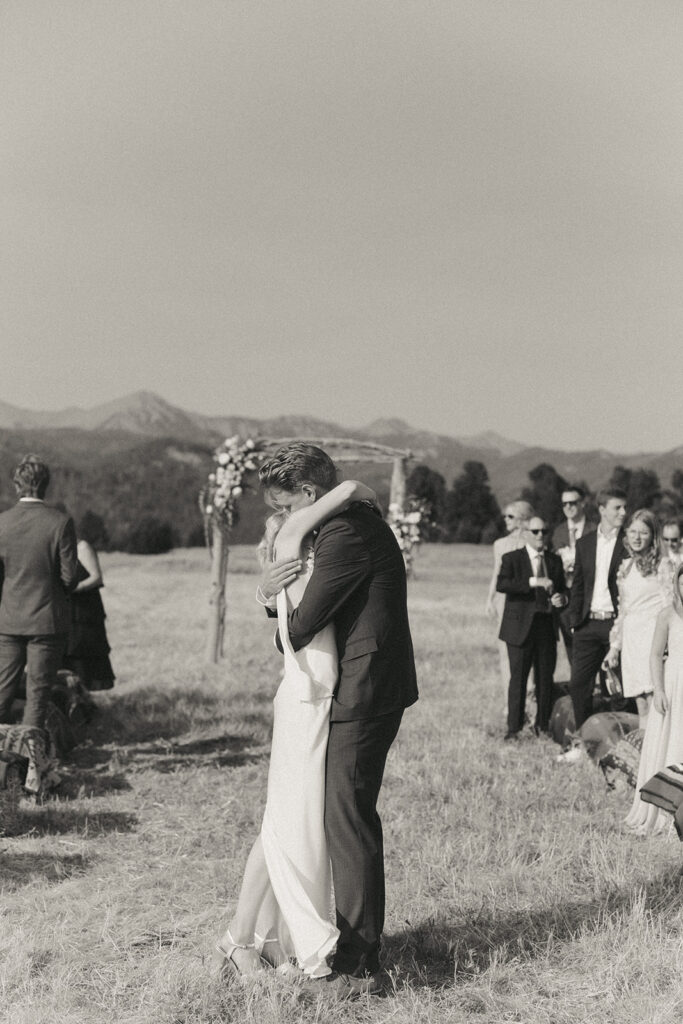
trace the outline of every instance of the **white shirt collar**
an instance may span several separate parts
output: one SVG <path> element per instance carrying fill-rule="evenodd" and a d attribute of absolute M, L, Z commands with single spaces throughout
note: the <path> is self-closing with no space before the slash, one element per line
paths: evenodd
<path fill-rule="evenodd" d="M 39 503 L 44 504 L 44 500 L 36 497 L 28 496 L 22 496 L 19 500 L 19 502 L 28 503 Z"/>
<path fill-rule="evenodd" d="M 545 550 L 543 549 L 539 551 L 529 545 L 530 544 L 525 544 L 526 549 L 532 562 L 532 566 L 535 568 L 537 564 L 537 560 L 539 556 L 544 556 Z"/>

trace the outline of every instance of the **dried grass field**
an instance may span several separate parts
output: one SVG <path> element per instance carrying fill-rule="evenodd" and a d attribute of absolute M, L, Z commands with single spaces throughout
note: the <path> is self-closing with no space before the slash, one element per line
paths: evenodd
<path fill-rule="evenodd" d="M 98 699 L 100 710 L 88 743 L 76 751 L 60 796 L 39 807 L 22 806 L 23 834 L 0 840 L 0 1020 L 17 1024 L 188 1024 L 304 1022 L 482 1022 L 661 1024 L 680 1020 L 683 1012 L 683 852 L 676 839 L 635 839 L 619 830 L 628 800 L 607 791 L 600 773 L 589 764 L 555 765 L 557 746 L 529 735 L 518 744 L 504 745 L 493 628 L 482 612 L 490 565 L 490 548 L 432 546 L 421 551 L 410 587 L 410 607 L 422 698 L 408 713 L 389 759 L 381 803 L 386 842 L 388 895 L 385 960 L 391 983 L 385 998 L 335 1005 L 275 976 L 252 988 L 216 982 L 209 959 L 213 941 L 234 902 L 246 853 L 259 827 L 265 793 L 272 705 L 280 661 L 271 643 L 272 627 L 253 600 L 256 578 L 253 551 L 239 548 L 231 553 L 227 657 L 218 667 L 203 664 L 208 573 L 206 552 L 194 549 L 157 557 L 105 555 L 106 605 L 118 686 Z"/>

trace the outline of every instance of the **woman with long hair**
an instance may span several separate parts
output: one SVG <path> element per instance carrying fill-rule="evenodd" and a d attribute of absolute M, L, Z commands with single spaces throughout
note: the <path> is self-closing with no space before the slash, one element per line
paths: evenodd
<path fill-rule="evenodd" d="M 633 513 L 626 527 L 624 543 L 630 557 L 621 562 L 617 578 L 619 593 L 619 613 L 610 634 L 610 648 L 605 660 L 608 666 L 614 670 L 621 661 L 621 672 L 623 697 L 636 699 L 641 728 L 645 727 L 652 698 L 653 684 L 650 674 L 650 653 L 658 614 L 671 599 L 667 576 L 662 564 L 659 525 L 653 512 L 648 509 L 640 509 Z"/>
<path fill-rule="evenodd" d="M 496 587 L 503 555 L 508 552 L 525 546 L 523 532 L 534 511 L 528 501 L 516 500 L 504 507 L 503 517 L 507 534 L 493 542 L 493 570 L 487 595 L 485 608 L 486 614 L 495 619 L 497 636 L 505 603 L 505 594 L 497 592 Z M 501 706 L 507 716 L 508 704 L 507 698 L 510 673 L 507 644 L 497 639 L 499 658 L 501 693 Z"/>
<path fill-rule="evenodd" d="M 671 818 L 657 807 L 641 798 L 640 790 L 655 774 L 668 766 L 683 762 L 683 563 L 677 567 L 674 575 L 672 604 L 665 607 L 658 615 L 650 655 L 650 671 L 654 689 L 653 706 L 649 714 L 643 745 L 634 800 L 626 824 L 641 834 L 668 830 Z"/>

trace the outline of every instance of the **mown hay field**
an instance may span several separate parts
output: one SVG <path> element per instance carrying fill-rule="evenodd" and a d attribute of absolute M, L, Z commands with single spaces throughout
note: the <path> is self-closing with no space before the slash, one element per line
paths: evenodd
<path fill-rule="evenodd" d="M 102 696 L 89 741 L 75 752 L 60 796 L 38 807 L 22 804 L 22 834 L 0 840 L 0 1020 L 20 1024 L 215 1024 L 219 1022 L 459 1022 L 548 1024 L 674 1022 L 683 1014 L 683 853 L 675 837 L 643 840 L 623 834 L 620 825 L 629 801 L 606 790 L 601 774 L 589 764 L 555 765 L 556 746 L 528 735 L 518 744 L 505 744 L 494 636 L 482 609 L 492 554 L 488 548 L 430 546 L 420 553 L 409 598 L 421 690 L 421 701 L 408 712 L 389 759 L 380 805 L 385 829 L 388 896 L 385 960 L 390 979 L 387 996 L 339 1006 L 272 975 L 256 987 L 217 983 L 210 964 L 211 946 L 234 904 L 246 853 L 259 827 L 265 794 L 272 704 L 280 667 L 270 624 L 254 601 L 256 571 L 253 551 L 242 547 L 231 552 L 226 658 L 218 667 L 204 664 L 208 563 L 203 550 L 179 551 L 159 557 L 104 556 L 106 606 L 117 686 Z"/>

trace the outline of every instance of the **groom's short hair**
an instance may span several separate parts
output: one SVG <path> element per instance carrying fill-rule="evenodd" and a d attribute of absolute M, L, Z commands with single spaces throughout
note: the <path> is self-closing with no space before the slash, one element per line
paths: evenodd
<path fill-rule="evenodd" d="M 294 442 L 278 448 L 273 457 L 261 464 L 259 472 L 259 479 L 264 491 L 274 487 L 291 493 L 307 481 L 328 491 L 337 484 L 337 470 L 332 460 L 326 452 L 314 445 L 303 442 Z"/>

